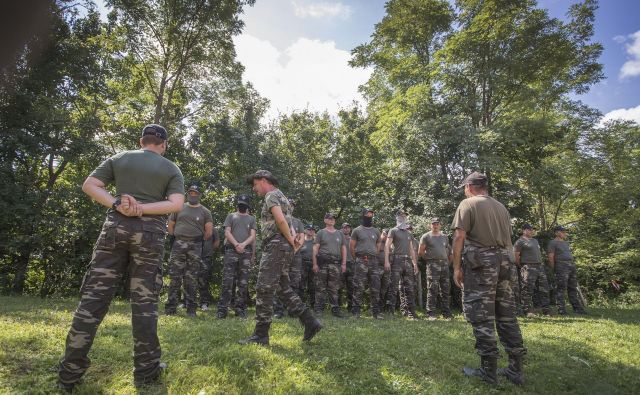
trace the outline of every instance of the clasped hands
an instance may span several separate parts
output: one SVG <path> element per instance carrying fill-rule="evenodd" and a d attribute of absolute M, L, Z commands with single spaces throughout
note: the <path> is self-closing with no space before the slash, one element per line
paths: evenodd
<path fill-rule="evenodd" d="M 142 204 L 137 201 L 133 196 L 125 194 L 120 195 L 121 204 L 117 206 L 116 211 L 126 216 L 131 217 L 140 217 L 143 215 L 143 211 Z"/>

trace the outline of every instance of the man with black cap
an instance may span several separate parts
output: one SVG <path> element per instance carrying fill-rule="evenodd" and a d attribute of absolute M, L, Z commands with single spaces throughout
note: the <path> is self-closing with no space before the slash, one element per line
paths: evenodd
<path fill-rule="evenodd" d="M 59 365 L 59 384 L 63 390 L 70 392 L 89 367 L 90 361 L 87 355 L 93 343 L 96 332 L 125 273 L 129 273 L 129 282 L 132 317 L 134 368 L 133 376 L 136 385 L 142 385 L 156 380 L 167 365 L 160 361 L 161 349 L 157 334 L 158 298 L 162 283 L 162 267 L 167 214 L 180 211 L 183 207 L 184 197 L 184 183 L 181 171 L 175 164 L 163 157 L 167 147 L 167 130 L 159 125 L 152 124 L 144 127 L 140 141 L 141 149 L 122 152 L 107 159 L 98 166 L 83 183 L 82 190 L 93 199 L 109 209 L 101 232 L 95 245 L 92 259 L 81 288 L 81 300 L 75 312 L 66 341 L 65 354 Z M 115 196 L 111 195 L 104 187 L 109 184 L 115 185 Z"/>
<path fill-rule="evenodd" d="M 511 218 L 505 206 L 488 195 L 488 184 L 486 175 L 474 171 L 464 181 L 464 192 L 467 198 L 460 202 L 451 225 L 454 230 L 453 253 L 454 281 L 463 291 L 463 308 L 466 320 L 471 323 L 476 341 L 476 348 L 481 360 L 481 367 L 477 369 L 463 368 L 464 375 L 476 376 L 492 384 L 497 384 L 497 361 L 499 354 L 495 333 L 496 327 L 499 337 L 509 356 L 509 366 L 501 371 L 508 379 L 516 384 L 524 384 L 523 357 L 526 353 L 516 315 L 514 296 L 511 287 L 511 280 L 516 268 L 511 259 Z M 461 266 L 464 247 L 464 267 Z"/>
<path fill-rule="evenodd" d="M 532 299 L 533 293 L 537 286 L 539 287 L 540 299 L 543 314 L 549 315 L 549 288 L 545 269 L 542 263 L 541 250 L 538 241 L 533 237 L 534 229 L 532 225 L 527 223 L 522 226 L 522 236 L 518 239 L 514 245 L 514 249 L 515 263 L 520 269 L 522 280 L 521 294 L 524 313 L 528 317 L 533 317 L 532 306 L 533 306 Z"/>
<path fill-rule="evenodd" d="M 352 231 L 349 245 L 352 256 L 355 256 L 353 286 L 354 286 L 352 315 L 358 317 L 360 316 L 362 305 L 362 297 L 366 282 L 369 286 L 369 297 L 373 317 L 380 320 L 382 317 L 380 310 L 380 281 L 382 273 L 382 269 L 378 263 L 378 254 L 380 250 L 380 231 L 373 226 L 373 222 L 374 210 L 366 208 L 362 210 L 361 224 Z"/>
<path fill-rule="evenodd" d="M 340 284 L 340 275 L 346 271 L 346 246 L 344 236 L 342 232 L 335 229 L 335 216 L 331 213 L 326 213 L 324 217 L 325 228 L 321 229 L 316 235 L 314 243 L 312 259 L 316 282 L 315 287 L 315 294 L 316 298 L 314 308 L 317 314 L 321 314 L 325 307 L 325 303 L 328 298 L 331 309 L 333 315 L 339 318 L 343 317 L 340 308 L 338 298 L 338 292 Z"/>
<path fill-rule="evenodd" d="M 580 300 L 578 292 L 578 287 L 575 262 L 569 245 L 566 241 L 567 235 L 567 230 L 562 226 L 557 226 L 554 228 L 555 238 L 549 242 L 547 249 L 548 259 L 550 267 L 554 269 L 556 282 L 556 301 L 558 308 L 558 314 L 563 315 L 567 315 L 564 297 L 565 292 L 567 292 L 574 312 L 577 314 L 586 314 L 586 310 Z"/>
<path fill-rule="evenodd" d="M 256 287 L 256 324 L 254 332 L 249 338 L 240 341 L 241 344 L 252 344 L 269 345 L 269 329 L 271 324 L 273 312 L 273 298 L 277 295 L 284 304 L 291 316 L 298 316 L 304 327 L 303 341 L 310 341 L 323 327 L 310 310 L 290 287 L 288 269 L 292 262 L 293 255 L 301 246 L 300 242 L 292 228 L 292 209 L 286 196 L 277 188 L 278 182 L 271 172 L 264 170 L 259 170 L 248 179 L 257 194 L 265 197 L 261 215 L 262 254 Z"/>
<path fill-rule="evenodd" d="M 302 256 L 299 249 L 294 255 L 292 263 L 289 269 L 290 286 L 300 297 L 300 293 L 302 270 Z M 304 224 L 298 218 L 292 217 L 292 227 L 296 234 L 299 244 L 303 246 L 304 240 Z M 284 307 L 282 302 L 276 297 L 274 300 L 274 318 L 282 318 L 284 315 Z M 296 203 L 294 199 L 288 198 L 289 202 L 292 208 L 292 212 L 295 211 L 295 207 Z"/>
<path fill-rule="evenodd" d="M 312 257 L 314 240 L 315 238 L 316 230 L 313 224 L 309 224 L 305 226 L 304 242 L 299 251 L 299 253 L 302 259 L 302 267 L 301 282 L 298 295 L 303 301 L 307 300 L 309 305 L 313 308 L 315 301 L 315 289 Z"/>
<path fill-rule="evenodd" d="M 236 212 L 228 214 L 224 223 L 224 230 L 225 238 L 221 292 L 217 310 L 217 318 L 226 318 L 230 302 L 234 293 L 234 283 L 237 288 L 235 295 L 235 313 L 237 317 L 246 318 L 248 280 L 250 271 L 253 251 L 253 246 L 256 235 L 256 218 L 249 214 L 250 198 L 247 194 L 242 194 L 237 197 Z"/>
<path fill-rule="evenodd" d="M 396 211 L 396 226 L 389 231 L 385 246 L 385 261 L 384 270 L 391 272 L 390 276 L 389 297 L 389 311 L 390 315 L 394 315 L 400 284 L 401 282 L 406 292 L 407 314 L 409 318 L 413 319 L 417 318 L 415 310 L 415 276 L 418 272 L 417 259 L 413 242 L 414 238 L 411 232 L 407 229 L 409 225 L 406 213 L 402 210 Z M 391 250 L 393 246 L 393 260 L 391 260 Z"/>
<path fill-rule="evenodd" d="M 171 214 L 168 223 L 168 233 L 176 239 L 172 244 L 169 266 L 170 283 L 167 302 L 165 306 L 165 314 L 174 315 L 179 302 L 181 288 L 184 279 L 184 293 L 188 316 L 194 317 L 196 313 L 196 294 L 198 287 L 199 275 L 202 264 L 202 255 L 203 241 L 212 237 L 213 229 L 213 222 L 211 212 L 200 203 L 201 194 L 197 186 L 193 185 L 188 189 L 187 201 L 180 212 Z"/>
<path fill-rule="evenodd" d="M 450 292 L 449 265 L 452 259 L 451 248 L 448 237 L 441 232 L 441 224 L 439 218 L 431 218 L 431 230 L 423 235 L 420 240 L 418 255 L 425 258 L 426 264 L 427 298 L 426 309 L 429 320 L 436 320 L 436 307 L 438 294 L 440 294 L 443 317 L 447 319 L 452 318 L 450 307 Z"/>
<path fill-rule="evenodd" d="M 344 236 L 345 240 L 347 260 L 346 265 L 346 271 L 341 276 L 341 283 L 339 293 L 339 304 L 342 305 L 340 301 L 342 298 L 342 289 L 345 290 L 347 301 L 347 311 L 351 312 L 353 305 L 353 298 L 354 284 L 353 286 L 354 260 L 350 247 L 351 233 L 352 229 L 349 223 L 346 222 L 341 225 L 341 230 Z"/>

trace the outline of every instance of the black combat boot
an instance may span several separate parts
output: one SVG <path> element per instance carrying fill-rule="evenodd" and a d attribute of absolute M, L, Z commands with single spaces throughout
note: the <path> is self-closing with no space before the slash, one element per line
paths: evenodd
<path fill-rule="evenodd" d="M 269 345 L 269 330 L 271 323 L 267 323 L 257 322 L 255 328 L 254 333 L 249 337 L 245 339 L 239 340 L 238 343 L 244 345 L 248 344 Z"/>
<path fill-rule="evenodd" d="M 311 311 L 311 310 L 307 308 L 303 312 L 299 317 L 300 322 L 304 325 L 304 330 L 303 341 L 310 341 L 322 328 L 320 321 L 318 321 Z"/>
<path fill-rule="evenodd" d="M 523 356 L 521 355 L 513 356 L 515 355 L 509 355 L 509 364 L 507 368 L 501 368 L 497 370 L 497 374 L 506 376 L 510 381 L 517 385 L 524 385 L 523 362 Z"/>
<path fill-rule="evenodd" d="M 187 313 L 186 313 L 188 317 L 196 317 L 196 307 L 194 306 L 190 307 L 187 307 Z"/>
<path fill-rule="evenodd" d="M 225 310 L 218 310 L 216 316 L 219 319 L 225 319 L 227 316 L 227 311 Z"/>
<path fill-rule="evenodd" d="M 409 307 L 407 311 L 407 318 L 410 320 L 418 320 L 418 316 L 417 315 L 414 307 Z"/>
<path fill-rule="evenodd" d="M 345 317 L 342 313 L 339 307 L 336 307 L 332 308 L 332 315 L 338 318 L 345 318 Z"/>
<path fill-rule="evenodd" d="M 465 367 L 462 369 L 464 374 L 469 377 L 476 376 L 487 382 L 491 384 L 497 384 L 497 356 L 481 356 L 481 368 L 473 368 Z"/>
<path fill-rule="evenodd" d="M 143 378 L 134 378 L 134 385 L 139 388 L 139 387 L 143 387 L 147 385 L 153 384 L 160 380 L 163 374 L 167 369 L 168 365 L 164 362 L 159 362 L 156 372 L 151 376 Z"/>
<path fill-rule="evenodd" d="M 358 318 L 360 318 L 361 312 L 359 307 L 353 307 L 351 310 L 353 317 Z"/>

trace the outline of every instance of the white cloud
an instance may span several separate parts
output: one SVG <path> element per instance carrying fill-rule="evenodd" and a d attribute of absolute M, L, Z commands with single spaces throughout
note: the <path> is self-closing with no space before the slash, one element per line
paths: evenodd
<path fill-rule="evenodd" d="M 626 41 L 632 41 L 625 44 L 627 53 L 631 59 L 625 62 L 622 67 L 619 74 L 620 80 L 628 77 L 632 77 L 640 75 L 640 31 L 638 31 L 628 36 Z M 618 37 L 617 41 L 621 40 Z"/>
<path fill-rule="evenodd" d="M 615 119 L 622 120 L 626 120 L 633 121 L 640 124 L 640 105 L 632 108 L 627 109 L 621 108 L 623 109 L 618 109 L 608 112 L 602 119 L 600 123 L 602 125 L 607 122 Z"/>
<path fill-rule="evenodd" d="M 242 34 L 234 39 L 239 62 L 245 66 L 244 80 L 250 81 L 262 96 L 271 100 L 271 107 L 267 116 L 272 119 L 280 113 L 286 113 L 296 110 L 307 109 L 321 112 L 326 110 L 333 115 L 342 107 L 350 105 L 354 100 L 363 104 L 364 101 L 357 88 L 368 80 L 371 74 L 371 69 L 351 68 L 348 64 L 350 53 L 336 48 L 335 43 L 331 41 L 323 41 L 300 38 L 282 52 L 270 43 L 247 34 Z"/>
<path fill-rule="evenodd" d="M 343 19 L 348 19 L 352 12 L 351 7 L 340 2 L 318 2 L 310 3 L 306 0 L 300 1 L 292 1 L 292 5 L 294 6 L 294 11 L 296 16 L 303 18 L 312 17 L 310 18 L 339 17 Z"/>

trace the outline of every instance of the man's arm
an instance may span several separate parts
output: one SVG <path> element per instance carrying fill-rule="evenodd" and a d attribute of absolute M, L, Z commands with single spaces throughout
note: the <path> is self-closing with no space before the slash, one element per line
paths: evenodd
<path fill-rule="evenodd" d="M 461 267 L 462 249 L 463 251 L 464 244 L 466 237 L 466 231 L 460 228 L 456 228 L 454 233 L 453 246 L 453 257 L 454 279 L 455 284 L 460 288 L 463 288 L 463 273 Z"/>
<path fill-rule="evenodd" d="M 516 266 L 520 267 L 521 263 L 520 264 L 521 252 L 519 251 L 514 249 L 514 253 L 515 261 Z"/>
<path fill-rule="evenodd" d="M 549 265 L 551 269 L 554 269 L 555 265 L 555 252 L 549 252 L 547 256 L 548 258 Z"/>
<path fill-rule="evenodd" d="M 426 252 L 426 245 L 421 243 L 420 243 L 418 251 L 418 256 L 423 258 Z"/>
<path fill-rule="evenodd" d="M 415 249 L 413 245 L 414 241 L 413 240 L 409 240 L 410 248 L 410 254 L 412 261 L 414 269 L 414 274 L 417 274 L 419 270 L 417 264 L 417 258 Z"/>
<path fill-rule="evenodd" d="M 174 212 L 178 212 L 182 210 L 184 203 L 184 195 L 182 194 L 174 193 L 169 196 L 168 200 L 159 202 L 150 203 L 146 203 L 140 204 L 143 214 L 156 215 L 161 215 L 168 214 Z"/>
<path fill-rule="evenodd" d="M 204 241 L 205 240 L 207 240 L 212 236 L 213 232 L 213 223 L 211 222 L 207 222 L 205 225 Z"/>
<path fill-rule="evenodd" d="M 390 271 L 390 261 L 389 257 L 390 251 L 390 247 L 392 243 L 392 241 L 390 237 L 389 236 L 386 240 L 384 250 L 385 261 L 384 266 L 384 270 L 386 271 Z"/>
<path fill-rule="evenodd" d="M 168 234 L 170 235 L 174 235 L 175 228 L 176 222 L 176 221 L 169 220 L 168 223 L 168 228 L 167 226 Z"/>
<path fill-rule="evenodd" d="M 297 244 L 296 241 L 291 234 L 291 231 L 284 215 L 280 206 L 276 205 L 271 208 L 271 212 L 274 217 L 277 227 L 280 232 L 286 239 L 289 244 L 296 249 Z"/>
<path fill-rule="evenodd" d="M 351 252 L 352 258 L 353 256 L 355 260 L 356 253 L 355 255 L 356 240 L 352 237 L 350 241 L 349 246 Z"/>
<path fill-rule="evenodd" d="M 89 176 L 84 182 L 82 186 L 82 190 L 95 201 L 106 207 L 111 208 L 116 199 L 116 198 L 109 193 L 105 188 L 104 182 L 97 178 Z M 126 216 L 142 216 L 142 206 L 131 196 L 124 194 L 121 197 L 121 204 L 116 207 L 116 211 L 117 211 Z"/>
<path fill-rule="evenodd" d="M 342 260 L 341 258 L 342 266 L 342 273 L 345 273 L 346 271 L 346 262 L 347 254 L 346 245 L 344 244 L 342 244 L 341 248 L 341 252 Z"/>
<path fill-rule="evenodd" d="M 319 244 L 314 243 L 313 247 L 312 260 L 312 270 L 314 273 L 318 273 L 319 269 L 317 262 L 317 256 L 319 249 Z"/>

